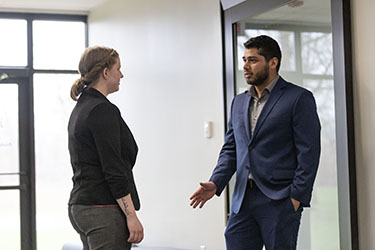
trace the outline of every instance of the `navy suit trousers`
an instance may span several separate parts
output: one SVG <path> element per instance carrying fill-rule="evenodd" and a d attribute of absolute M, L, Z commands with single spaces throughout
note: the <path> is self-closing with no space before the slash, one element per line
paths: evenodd
<path fill-rule="evenodd" d="M 295 212 L 292 201 L 289 197 L 281 200 L 272 200 L 263 194 L 256 186 L 254 182 L 251 186 L 249 181 L 247 185 L 244 199 L 241 207 L 239 213 L 231 213 L 225 233 L 227 250 L 261 250 L 265 244 L 266 250 L 295 250 L 300 222 L 303 208 L 301 207 Z"/>

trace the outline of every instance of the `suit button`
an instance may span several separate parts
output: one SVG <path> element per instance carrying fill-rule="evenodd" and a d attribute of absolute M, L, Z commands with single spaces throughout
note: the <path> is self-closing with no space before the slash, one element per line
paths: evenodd
<path fill-rule="evenodd" d="M 253 146 L 251 146 L 250 145 L 249 150 L 252 150 L 253 148 Z"/>

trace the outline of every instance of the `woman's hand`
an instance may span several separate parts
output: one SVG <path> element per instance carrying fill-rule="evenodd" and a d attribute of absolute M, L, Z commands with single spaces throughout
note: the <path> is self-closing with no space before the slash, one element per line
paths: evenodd
<path fill-rule="evenodd" d="M 139 243 L 143 240 L 144 236 L 144 234 L 143 227 L 136 214 L 136 212 L 130 194 L 127 195 L 117 200 L 116 200 L 121 208 L 126 217 L 127 225 L 130 234 L 128 240 L 128 242 L 133 243 Z"/>
<path fill-rule="evenodd" d="M 130 234 L 129 239 L 128 237 L 128 242 L 133 243 L 139 243 L 143 240 L 144 236 L 143 227 L 136 214 L 134 212 L 134 214 L 127 217 L 127 224 Z"/>

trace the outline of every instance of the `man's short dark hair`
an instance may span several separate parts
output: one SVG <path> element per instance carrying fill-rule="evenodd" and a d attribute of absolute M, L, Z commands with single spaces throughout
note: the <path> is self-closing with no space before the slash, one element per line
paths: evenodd
<path fill-rule="evenodd" d="M 281 61 L 281 51 L 277 41 L 270 37 L 265 35 L 261 35 L 259 36 L 250 38 L 249 40 L 244 43 L 245 48 L 248 49 L 253 48 L 257 48 L 259 52 L 258 53 L 263 56 L 264 56 L 267 62 L 271 59 L 275 57 L 278 59 L 278 64 L 276 69 L 278 73 L 280 67 Z"/>

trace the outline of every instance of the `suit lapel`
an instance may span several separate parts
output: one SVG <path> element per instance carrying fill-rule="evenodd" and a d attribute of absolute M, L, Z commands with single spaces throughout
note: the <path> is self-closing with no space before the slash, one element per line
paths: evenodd
<path fill-rule="evenodd" d="M 245 95 L 245 98 L 243 107 L 244 121 L 246 133 L 248 141 L 249 141 L 251 136 L 250 133 L 250 116 L 249 112 L 250 108 L 249 109 L 250 105 L 251 96 L 249 93 Z"/>
<path fill-rule="evenodd" d="M 285 85 L 286 85 L 285 81 L 280 77 L 280 78 L 276 84 L 269 97 L 265 105 L 262 110 L 254 130 L 254 132 L 251 138 L 250 145 L 253 140 L 253 139 L 257 134 L 270 112 L 281 96 L 283 94 Z"/>

